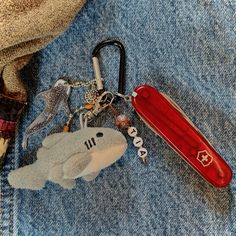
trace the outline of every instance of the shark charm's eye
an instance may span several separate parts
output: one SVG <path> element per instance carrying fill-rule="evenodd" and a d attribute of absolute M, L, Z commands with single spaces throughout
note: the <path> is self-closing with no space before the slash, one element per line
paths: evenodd
<path fill-rule="evenodd" d="M 98 132 L 96 135 L 96 137 L 101 138 L 99 137 L 103 137 L 103 133 L 102 132 Z"/>

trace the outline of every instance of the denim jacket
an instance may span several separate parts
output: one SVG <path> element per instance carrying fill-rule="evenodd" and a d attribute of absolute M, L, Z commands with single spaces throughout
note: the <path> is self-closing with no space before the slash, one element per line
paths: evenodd
<path fill-rule="evenodd" d="M 35 56 L 30 65 L 21 73 L 29 92 L 29 104 L 21 119 L 15 141 L 8 152 L 5 166 L 0 178 L 1 196 L 1 219 L 0 232 L 4 235 L 152 235 L 236 235 L 235 178 L 228 188 L 217 189 L 209 185 L 198 175 L 160 138 L 155 135 L 134 113 L 131 120 L 137 128 L 149 152 L 149 163 L 147 167 L 139 163 L 137 152 L 129 139 L 129 149 L 118 162 L 106 169 L 93 182 L 86 182 L 81 179 L 77 180 L 76 189 L 69 191 L 49 182 L 42 191 L 18 190 L 12 189 L 7 182 L 7 176 L 10 170 L 32 163 L 36 158 L 36 152 L 42 141 L 49 133 L 60 131 L 67 119 L 65 113 L 60 112 L 50 125 L 30 138 L 28 149 L 24 151 L 21 145 L 24 131 L 43 109 L 44 103 L 34 97 L 40 92 L 50 88 L 59 77 L 64 76 L 74 80 L 92 80 L 94 76 L 91 60 L 91 53 L 96 44 L 107 38 L 116 38 L 124 43 L 127 55 L 126 94 L 131 94 L 134 88 L 141 84 L 148 84 L 167 94 L 178 104 L 232 168 L 236 168 L 235 158 L 236 154 L 236 81 L 235 77 L 236 65 L 235 57 L 236 53 L 236 4 L 230 0 L 202 0 L 180 1 L 142 0 L 132 1 L 98 0 L 89 0 L 72 25 L 64 34 Z M 101 69 L 107 88 L 117 88 L 119 55 L 118 50 L 108 46 L 101 51 L 102 61 Z M 105 113 L 96 120 L 93 125 L 114 127 L 111 114 Z M 75 108 L 83 102 L 83 90 L 74 90 L 70 100 L 70 105 Z M 120 106 L 121 112 L 132 114 L 130 107 Z M 73 124 L 73 130 L 78 129 L 78 119 Z"/>

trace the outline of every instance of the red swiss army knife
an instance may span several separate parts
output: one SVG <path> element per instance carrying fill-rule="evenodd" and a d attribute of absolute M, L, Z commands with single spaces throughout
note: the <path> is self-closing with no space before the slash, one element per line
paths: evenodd
<path fill-rule="evenodd" d="M 153 131 L 164 139 L 180 156 L 182 158 L 207 181 L 215 187 L 224 187 L 228 185 L 232 178 L 232 170 L 228 165 L 214 149 L 212 146 L 196 127 L 192 123 L 178 106 L 166 95 L 147 85 L 142 85 L 135 89 L 132 95 L 132 102 L 133 106 L 140 117 Z"/>

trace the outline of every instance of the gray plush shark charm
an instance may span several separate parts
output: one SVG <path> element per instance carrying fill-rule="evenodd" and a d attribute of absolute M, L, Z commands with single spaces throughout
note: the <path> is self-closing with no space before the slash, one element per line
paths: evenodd
<path fill-rule="evenodd" d="M 39 131 L 45 127 L 55 116 L 60 110 L 64 109 L 68 115 L 70 111 L 68 104 L 68 98 L 70 94 L 71 88 L 71 87 L 68 82 L 63 79 L 59 79 L 54 85 L 52 88 L 37 95 L 37 97 L 38 97 L 42 98 L 45 102 L 45 108 L 41 114 L 36 118 L 26 130 L 23 139 L 23 143 L 22 145 L 25 150 L 27 146 L 27 141 L 30 135 Z"/>
<path fill-rule="evenodd" d="M 57 133 L 49 136 L 43 141 L 42 146 L 38 151 L 37 156 L 37 161 L 31 165 L 26 166 L 10 172 L 8 179 L 11 186 L 15 188 L 19 188 L 37 190 L 42 189 L 44 186 L 46 181 L 49 180 L 60 185 L 65 188 L 70 189 L 74 187 L 76 178 L 82 177 L 88 181 L 95 179 L 101 170 L 109 166 L 118 160 L 123 155 L 127 148 L 127 143 L 126 139 L 121 132 L 110 128 L 97 128 L 87 127 L 73 133 Z"/>

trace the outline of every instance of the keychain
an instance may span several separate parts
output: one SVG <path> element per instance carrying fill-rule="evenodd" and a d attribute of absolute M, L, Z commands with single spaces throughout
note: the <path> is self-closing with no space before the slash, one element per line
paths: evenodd
<path fill-rule="evenodd" d="M 207 140 L 193 124 L 179 107 L 166 95 L 148 85 L 142 85 L 135 88 L 131 96 L 125 95 L 125 49 L 121 42 L 114 40 L 106 40 L 97 45 L 92 53 L 93 57 L 93 65 L 96 79 L 91 82 L 87 82 L 90 88 L 85 95 L 85 103 L 73 112 L 69 112 L 69 117 L 64 127 L 63 132 L 48 136 L 43 142 L 43 147 L 39 149 L 37 156 L 38 160 L 33 164 L 11 172 L 9 176 L 9 182 L 13 187 L 20 188 L 41 189 L 44 185 L 46 180 L 50 180 L 66 188 L 73 188 L 75 179 L 83 176 L 85 180 L 91 180 L 97 177 L 100 170 L 110 165 L 120 158 L 124 153 L 127 147 L 127 143 L 125 138 L 121 132 L 108 128 L 88 128 L 86 123 L 89 123 L 106 110 L 110 110 L 114 115 L 115 123 L 120 130 L 125 132 L 132 138 L 133 144 L 137 149 L 137 153 L 143 163 L 147 163 L 148 152 L 144 145 L 144 141 L 139 135 L 137 128 L 133 126 L 131 121 L 125 112 L 117 112 L 116 103 L 122 99 L 126 104 L 130 104 L 144 123 L 156 134 L 163 138 L 169 145 L 184 160 L 202 177 L 209 183 L 216 187 L 224 187 L 228 185 L 232 178 L 232 170 L 214 149 Z M 112 45 L 118 47 L 120 51 L 120 67 L 118 92 L 109 91 L 104 88 L 104 80 L 102 80 L 98 57 L 100 51 L 104 46 Z M 51 98 L 50 102 L 58 100 L 53 95 L 53 89 L 57 89 L 57 85 L 63 84 L 65 96 L 58 101 L 66 102 L 69 96 L 71 87 L 81 87 L 81 82 L 76 82 L 72 85 L 62 81 L 56 83 L 54 88 L 45 93 L 50 94 Z M 69 132 L 72 121 L 77 113 L 80 113 L 80 117 L 81 129 L 73 133 Z M 46 107 L 43 113 L 44 122 L 48 121 L 44 113 L 51 114 L 50 120 L 57 110 L 51 110 Z M 29 128 L 28 135 L 34 131 L 37 124 L 36 120 Z M 94 157 L 96 157 L 98 162 L 94 162 Z M 57 102 L 57 109 L 61 108 Z M 54 93 L 58 96 L 58 91 Z"/>

